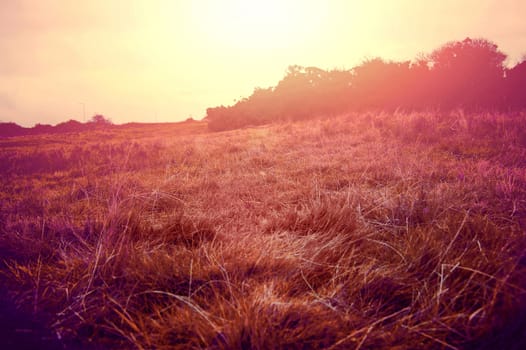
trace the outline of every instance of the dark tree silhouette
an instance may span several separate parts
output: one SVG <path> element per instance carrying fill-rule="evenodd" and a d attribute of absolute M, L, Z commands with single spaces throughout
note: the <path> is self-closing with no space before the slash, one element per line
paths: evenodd
<path fill-rule="evenodd" d="M 502 87 L 504 76 L 504 62 L 507 56 L 499 50 L 497 45 L 485 39 L 473 39 L 467 38 L 462 41 L 448 43 L 431 53 L 429 59 L 433 74 L 432 78 L 434 85 L 429 92 L 435 93 L 435 101 L 440 101 L 443 108 L 449 108 L 462 107 L 467 109 L 474 108 L 496 108 L 503 102 L 499 92 Z"/>
<path fill-rule="evenodd" d="M 283 119 L 300 119 L 311 112 L 311 105 L 314 92 L 314 86 L 317 72 L 311 69 L 306 69 L 303 67 L 295 65 L 289 67 L 285 76 L 278 84 L 275 89 L 277 108 L 280 112 Z"/>
<path fill-rule="evenodd" d="M 37 123 L 34 127 L 30 129 L 30 133 L 33 134 L 52 134 L 54 130 L 53 126 L 48 124 L 43 124 Z"/>
<path fill-rule="evenodd" d="M 297 120 L 321 116 L 329 116 L 347 111 L 386 110 L 404 109 L 409 111 L 430 109 L 447 111 L 459 108 L 468 111 L 526 109 L 526 60 L 507 70 L 504 65 L 507 56 L 499 50 L 497 44 L 485 39 L 467 39 L 447 43 L 428 55 L 419 55 L 415 61 L 395 62 L 376 58 L 368 60 L 350 70 L 336 70 L 328 71 L 313 67 L 290 66 L 282 80 L 274 88 L 256 89 L 250 97 L 242 99 L 233 106 L 210 108 L 206 112 L 211 130 L 224 130 L 266 123 L 277 120 Z"/>
<path fill-rule="evenodd" d="M 6 123 L 0 123 L 0 137 L 8 137 L 19 136 L 27 134 L 27 128 L 22 127 L 12 122 L 8 122 Z"/>
<path fill-rule="evenodd" d="M 0 137 L 7 137 L 27 135 L 50 134 L 54 134 L 86 131 L 108 127 L 113 125 L 110 119 L 99 114 L 94 116 L 86 123 L 82 123 L 72 119 L 58 124 L 54 126 L 40 123 L 31 128 L 25 128 L 13 123 L 0 123 Z"/>
<path fill-rule="evenodd" d="M 519 63 L 511 69 L 506 71 L 506 80 L 507 104 L 511 109 L 526 108 L 526 58 L 521 62 Z"/>
<path fill-rule="evenodd" d="M 351 91 L 351 83 L 352 75 L 350 71 L 327 71 L 314 67 L 303 67 L 295 65 L 288 68 L 286 75 L 278 84 L 273 91 L 275 106 L 272 114 L 278 114 L 277 119 L 289 119 L 296 120 L 322 114 L 335 114 L 349 107 L 349 95 Z"/>
<path fill-rule="evenodd" d="M 111 120 L 112 119 L 107 118 L 104 116 L 100 114 L 96 114 L 98 115 L 94 115 L 88 122 L 88 123 L 92 123 L 96 125 L 103 126 L 111 125 L 113 124 Z"/>
<path fill-rule="evenodd" d="M 81 123 L 75 120 L 71 119 L 71 120 L 58 124 L 55 127 L 55 131 L 60 133 L 65 132 L 75 132 L 80 131 L 84 128 L 84 124 Z"/>
<path fill-rule="evenodd" d="M 398 107 L 403 104 L 408 99 L 407 95 L 411 88 L 410 75 L 410 62 L 387 62 L 378 57 L 364 62 L 360 66 L 353 68 L 353 80 L 352 78 L 353 93 L 352 97 L 356 102 L 359 109 L 393 109 Z"/>

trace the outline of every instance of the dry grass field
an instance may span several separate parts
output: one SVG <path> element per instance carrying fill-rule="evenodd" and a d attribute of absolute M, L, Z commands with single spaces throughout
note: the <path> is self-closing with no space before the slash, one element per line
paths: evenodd
<path fill-rule="evenodd" d="M 129 349 L 207 348 L 212 349 L 468 349 L 525 348 L 526 340 L 526 115 L 465 115 L 459 112 L 448 115 L 437 113 L 404 114 L 364 113 L 293 123 L 280 123 L 219 133 L 209 133 L 205 122 L 127 127 L 87 133 L 0 139 L 0 269 L 4 312 L 2 344 L 40 343 L 40 348 Z M 33 329 L 14 323 L 11 318 L 31 322 Z"/>

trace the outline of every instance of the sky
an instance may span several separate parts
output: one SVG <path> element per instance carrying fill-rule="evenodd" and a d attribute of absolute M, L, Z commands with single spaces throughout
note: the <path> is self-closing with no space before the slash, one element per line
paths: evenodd
<path fill-rule="evenodd" d="M 238 99 L 249 96 L 256 87 L 276 86 L 290 65 L 313 66 L 325 69 L 349 69 L 369 58 L 380 57 L 393 60 L 410 60 L 421 54 L 429 53 L 448 41 L 483 37 L 495 42 L 508 57 L 507 65 L 513 65 L 526 55 L 526 0 L 193 0 L 101 0 L 79 1 L 57 0 L 0 0 L 0 122 L 12 121 L 24 126 L 32 126 L 37 123 L 55 124 L 72 119 L 83 121 L 96 114 L 102 114 L 117 123 L 134 122 L 166 122 L 203 118 L 208 107 L 233 104 Z"/>

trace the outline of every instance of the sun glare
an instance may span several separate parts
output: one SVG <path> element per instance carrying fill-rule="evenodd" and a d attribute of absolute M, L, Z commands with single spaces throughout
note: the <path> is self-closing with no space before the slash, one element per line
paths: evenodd
<path fill-rule="evenodd" d="M 232 48 L 277 48 L 288 47 L 291 43 L 300 42 L 311 33 L 313 27 L 319 27 L 319 22 L 322 18 L 321 12 L 316 10 L 310 2 L 294 0 L 226 0 L 222 1 L 207 2 L 204 6 L 202 1 L 195 8 L 203 34 L 207 40 L 211 41 L 216 45 Z"/>

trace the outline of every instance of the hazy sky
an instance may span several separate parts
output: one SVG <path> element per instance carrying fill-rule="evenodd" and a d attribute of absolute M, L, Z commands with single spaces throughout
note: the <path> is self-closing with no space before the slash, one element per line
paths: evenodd
<path fill-rule="evenodd" d="M 254 88 L 273 86 L 282 78 L 287 67 L 294 64 L 324 68 L 351 68 L 365 59 L 377 56 L 397 60 L 413 59 L 418 53 L 427 53 L 448 41 L 474 37 L 484 37 L 496 42 L 509 57 L 508 64 L 513 64 L 526 53 L 526 0 L 201 0 L 0 0 L 0 121 L 12 121 L 29 127 L 38 122 L 54 124 L 71 119 L 83 120 L 83 106 L 88 118 L 98 112 L 118 123 L 133 121 L 173 121 L 203 117 L 207 107 L 232 104 L 236 99 L 250 95 Z"/>

